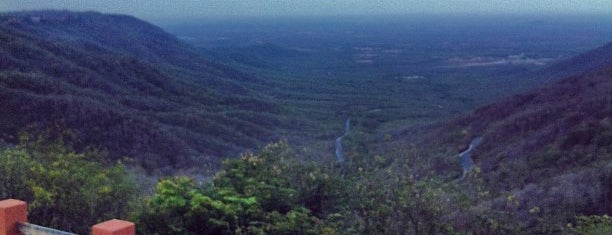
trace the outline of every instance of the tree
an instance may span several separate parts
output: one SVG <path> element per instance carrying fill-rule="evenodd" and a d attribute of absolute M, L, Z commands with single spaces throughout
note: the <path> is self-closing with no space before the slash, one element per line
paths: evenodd
<path fill-rule="evenodd" d="M 85 234 L 89 232 L 89 226 L 111 218 L 126 218 L 136 195 L 136 187 L 121 163 L 106 165 L 96 161 L 103 158 L 103 153 L 92 151 L 85 153 L 76 153 L 71 151 L 60 142 L 45 144 L 39 140 L 32 142 L 26 141 L 16 147 L 3 150 L 0 154 L 0 196 L 20 199 L 29 202 L 29 220 L 37 224 L 63 230 Z"/>
<path fill-rule="evenodd" d="M 176 177 L 162 180 L 158 184 L 155 194 L 150 198 L 138 217 L 140 234 L 168 234 L 279 234 L 333 234 L 333 228 L 323 227 L 323 222 L 312 214 L 300 201 L 299 193 L 288 178 L 290 164 L 283 159 L 287 154 L 288 147 L 285 142 L 267 145 L 259 154 L 247 153 L 237 159 L 226 161 L 222 170 L 215 178 L 213 183 L 198 185 L 193 179 L 186 177 Z"/>

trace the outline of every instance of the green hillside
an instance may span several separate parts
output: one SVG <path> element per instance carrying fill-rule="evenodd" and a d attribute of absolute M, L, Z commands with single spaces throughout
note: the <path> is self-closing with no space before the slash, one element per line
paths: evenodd
<path fill-rule="evenodd" d="M 393 128 L 398 125 L 428 122 L 460 113 L 499 94 L 489 91 L 491 84 L 497 82 L 478 74 L 465 73 L 441 78 L 404 79 L 396 75 L 369 74 L 369 70 L 353 70 L 353 59 L 337 61 L 341 66 L 324 75 L 312 69 L 327 63 L 316 58 L 320 54 L 309 54 L 267 43 L 247 47 L 204 50 L 184 43 L 157 27 L 132 17 L 121 15 L 108 15 L 92 12 L 41 11 L 35 12 L 3 13 L 0 17 L 0 103 L 6 111 L 0 114 L 0 138 L 9 143 L 17 143 L 20 132 L 35 135 L 45 132 L 51 140 L 63 137 L 76 151 L 94 147 L 107 151 L 112 159 L 131 157 L 147 169 L 184 168 L 206 164 L 217 166 L 221 159 L 249 149 L 253 150 L 268 142 L 286 138 L 316 159 L 333 159 L 333 151 L 329 145 L 341 130 L 343 121 L 351 116 L 354 128 L 370 135 L 377 135 L 379 130 Z M 474 89 L 483 91 L 474 96 Z"/>
<path fill-rule="evenodd" d="M 0 13 L 0 198 L 17 198 L 28 201 L 31 222 L 81 234 L 90 232 L 81 220 L 91 224 L 107 218 L 124 218 L 137 223 L 138 234 L 582 234 L 607 234 L 611 227 L 612 199 L 612 68 L 612 43 L 533 73 L 538 67 L 495 67 L 472 70 L 467 67 L 427 67 L 435 63 L 409 63 L 407 68 L 363 59 L 375 56 L 391 61 L 395 58 L 382 56 L 395 50 L 353 47 L 341 52 L 298 50 L 269 43 L 210 49 L 191 47 L 157 27 L 129 16 L 55 11 Z M 149 187 L 153 177 L 125 165 L 143 167 L 151 173 L 176 176 L 159 180 L 156 189 Z M 491 103 L 493 99 L 552 80 L 557 82 Z M 197 175 L 215 177 L 193 179 L 182 175 L 187 168 Z M 428 74 L 415 73 L 409 66 L 431 68 Z M 517 79 L 517 71 L 534 77 Z M 473 107 L 490 103 L 467 114 Z M 386 71 L 391 66 L 402 73 Z M 480 56 L 466 61 L 481 61 Z"/>
<path fill-rule="evenodd" d="M 609 200 L 612 196 L 612 90 L 612 65 L 607 64 L 603 69 L 577 76 L 569 77 L 530 92 L 514 96 L 477 109 L 470 114 L 445 123 L 411 130 L 425 135 L 420 137 L 408 135 L 408 131 L 396 133 L 394 143 L 384 144 L 381 151 L 389 155 L 399 156 L 396 164 L 410 163 L 409 171 L 416 175 L 445 178 L 452 185 L 458 187 L 457 191 L 448 194 L 463 195 L 474 202 L 453 216 L 470 217 L 466 223 L 489 223 L 480 220 L 488 218 L 512 231 L 545 231 L 558 233 L 566 223 L 573 222 L 576 215 L 612 214 L 612 205 Z M 475 165 L 473 172 L 462 178 L 460 160 L 456 155 L 469 147 L 470 141 L 478 137 L 483 137 L 482 144 L 475 147 L 471 155 Z M 569 60 L 574 61 L 589 57 L 590 64 L 601 64 L 601 54 L 589 53 Z M 610 54 L 610 49 L 608 45 L 594 51 Z"/>
<path fill-rule="evenodd" d="M 274 130 L 286 124 L 278 115 L 282 109 L 257 91 L 259 81 L 251 75 L 203 59 L 193 49 L 157 27 L 129 16 L 51 11 L 10 13 L 0 15 L 0 132 L 5 142 L 15 143 L 23 130 L 33 135 L 45 131 L 52 138 L 62 136 L 77 150 L 92 147 L 107 150 L 112 158 L 133 157 L 140 164 L 149 169 L 168 167 L 186 167 L 195 162 L 205 162 L 256 147 L 273 139 Z"/>

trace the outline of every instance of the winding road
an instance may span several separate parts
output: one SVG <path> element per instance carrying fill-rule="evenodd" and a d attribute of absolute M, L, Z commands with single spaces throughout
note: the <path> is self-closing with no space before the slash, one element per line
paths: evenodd
<path fill-rule="evenodd" d="M 345 122 L 345 130 L 343 135 L 337 138 L 336 139 L 336 148 L 335 152 L 336 156 L 336 159 L 338 163 L 342 163 L 344 160 L 342 144 L 342 139 L 349 134 L 350 128 L 350 118 L 348 118 Z"/>
<path fill-rule="evenodd" d="M 471 157 L 471 153 L 474 149 L 476 147 L 482 143 L 483 137 L 478 137 L 473 139 L 470 143 L 468 148 L 464 151 L 458 154 L 463 170 L 463 174 L 464 176 L 474 168 L 474 164 Z M 350 132 L 350 117 L 345 122 L 344 134 L 341 136 L 336 138 L 335 150 L 336 160 L 339 163 L 345 162 L 344 161 L 342 142 L 342 139 L 347 136 Z"/>
<path fill-rule="evenodd" d="M 483 137 L 478 137 L 474 139 L 473 139 L 470 144 L 468 148 L 464 151 L 460 153 L 459 154 L 458 156 L 460 159 L 463 170 L 463 174 L 464 176 L 473 169 L 474 166 L 473 161 L 471 157 L 471 151 L 482 142 Z"/>

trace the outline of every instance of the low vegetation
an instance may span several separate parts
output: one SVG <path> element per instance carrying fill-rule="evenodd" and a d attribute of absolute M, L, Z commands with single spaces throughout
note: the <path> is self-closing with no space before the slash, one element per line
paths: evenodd
<path fill-rule="evenodd" d="M 88 233 L 91 225 L 113 218 L 126 218 L 133 209 L 138 190 L 135 184 L 121 163 L 111 163 L 106 161 L 104 152 L 88 151 L 84 153 L 76 153 L 60 141 L 51 143 L 43 139 L 30 139 L 22 136 L 20 145 L 3 149 L 0 153 L 0 199 L 15 198 L 29 202 L 29 212 L 28 219 L 36 224 L 84 234 Z"/>
<path fill-rule="evenodd" d="M 550 233 L 600 234 L 610 229 L 610 216 L 580 216 L 578 211 L 571 217 L 545 206 L 532 205 L 525 201 L 525 192 L 509 193 L 498 200 L 486 185 L 479 172 L 470 173 L 462 181 L 446 181 L 438 177 L 417 176 L 403 171 L 394 164 L 390 164 L 381 156 L 355 156 L 354 160 L 343 165 L 326 166 L 318 163 L 303 162 L 285 142 L 270 144 L 257 154 L 247 153 L 238 158 L 224 162 L 223 168 L 211 182 L 199 182 L 189 177 L 179 176 L 160 180 L 153 195 L 137 194 L 135 183 L 120 163 L 104 163 L 101 153 L 93 151 L 83 154 L 74 153 L 59 143 L 47 144 L 43 142 L 24 139 L 20 145 L 7 148 L 0 153 L 1 168 L 0 193 L 2 197 L 19 198 L 30 202 L 30 222 L 83 234 L 88 233 L 88 225 L 112 218 L 121 218 L 136 221 L 139 234 L 417 234 L 463 234 L 469 231 L 484 234 Z M 570 211 L 564 206 L 557 208 L 566 213 Z"/>

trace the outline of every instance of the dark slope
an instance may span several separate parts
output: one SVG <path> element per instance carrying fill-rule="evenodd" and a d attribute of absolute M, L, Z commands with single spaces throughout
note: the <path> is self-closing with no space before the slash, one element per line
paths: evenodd
<path fill-rule="evenodd" d="M 583 74 L 564 78 L 556 78 L 557 82 L 552 83 L 535 90 L 510 97 L 477 109 L 470 114 L 442 124 L 426 127 L 433 130 L 427 131 L 427 138 L 404 136 L 402 140 L 423 142 L 423 145 L 439 150 L 445 147 L 447 154 L 458 153 L 461 149 L 466 148 L 471 139 L 480 136 L 485 136 L 485 141 L 476 151 L 476 159 L 485 161 L 485 157 L 520 156 L 524 157 L 555 145 L 556 148 L 566 150 L 577 144 L 594 144 L 593 148 L 607 148 L 610 144 L 609 122 L 612 117 L 612 64 L 609 58 L 612 53 L 612 43 L 559 63 L 547 69 L 557 68 L 559 73 Z M 596 132 L 583 133 L 586 139 L 580 138 L 576 139 L 576 133 L 591 130 Z M 584 73 L 587 69 L 596 68 L 588 73 Z"/>
<path fill-rule="evenodd" d="M 134 56 L 154 62 L 164 61 L 176 64 L 185 63 L 191 59 L 195 59 L 195 54 L 186 52 L 186 47 L 180 43 L 171 35 L 166 33 L 159 28 L 130 16 L 122 15 L 105 15 L 92 12 L 86 13 L 78 13 L 63 11 L 40 11 L 36 12 L 25 12 L 4 14 L 4 21 L 10 21 L 14 16 L 20 22 L 10 24 L 21 30 L 49 40 L 72 43 L 72 45 L 98 52 L 109 52 L 130 54 Z"/>
<path fill-rule="evenodd" d="M 478 149 L 475 158 L 484 172 L 499 170 L 500 166 L 508 161 L 520 161 L 525 163 L 529 174 L 518 176 L 526 172 L 515 171 L 516 173 L 506 172 L 507 176 L 515 176 L 520 178 L 503 178 L 495 180 L 505 186 L 516 186 L 540 180 L 544 176 L 553 176 L 557 170 L 570 170 L 575 167 L 587 166 L 594 162 L 612 160 L 612 66 L 600 71 L 580 76 L 568 78 L 547 87 L 478 109 L 471 115 L 448 125 L 449 130 L 463 128 L 473 135 L 483 135 L 486 140 Z"/>
<path fill-rule="evenodd" d="M 438 127 L 436 137 L 429 140 L 439 146 L 455 146 L 454 152 L 466 147 L 472 137 L 485 136 L 485 141 L 475 152 L 475 158 L 484 171 L 496 171 L 504 160 L 529 161 L 530 175 L 522 182 L 518 182 L 514 179 L 504 178 L 513 181 L 495 180 L 499 183 L 505 183 L 509 186 L 538 180 L 544 173 L 552 175 L 549 168 L 567 169 L 573 166 L 583 166 L 602 158 L 610 158 L 612 143 L 612 66 L 607 55 L 612 55 L 612 43 L 558 64 L 560 70 L 570 73 L 568 66 L 574 68 L 571 73 L 582 73 L 584 69 L 597 68 L 591 72 L 578 76 L 569 77 L 530 92 L 514 96 L 478 109 L 469 115 Z"/>
<path fill-rule="evenodd" d="M 194 49 L 180 42 L 157 27 L 129 16 L 49 11 L 0 14 L 0 134 L 6 142 L 15 142 L 20 131 L 37 132 L 47 130 L 55 135 L 62 131 L 70 131 L 70 141 L 76 149 L 91 147 L 106 149 L 113 158 L 131 156 L 149 169 L 170 166 L 180 167 L 207 160 L 212 156 L 221 157 L 254 147 L 272 139 L 274 129 L 281 124 L 277 115 L 279 108 L 258 92 L 260 81 L 249 75 L 203 59 L 196 54 Z"/>
<path fill-rule="evenodd" d="M 546 80 L 554 80 L 570 76 L 579 75 L 585 73 L 599 70 L 611 65 L 612 65 L 612 42 L 611 42 L 603 46 L 592 50 L 580 55 L 549 66 L 535 73 L 534 76 Z"/>
<path fill-rule="evenodd" d="M 451 184 L 464 188 L 478 188 L 480 195 L 479 204 L 473 207 L 475 213 L 492 213 L 500 223 L 520 223 L 519 227 L 528 228 L 536 225 L 541 218 L 563 225 L 573 220 L 575 215 L 612 213 L 612 115 L 612 65 L 579 76 L 567 77 L 542 88 L 506 99 L 478 109 L 468 115 L 440 125 L 427 127 L 427 132 L 423 138 L 406 135 L 388 146 L 394 149 L 394 154 L 405 157 L 411 164 L 411 170 L 417 175 L 441 175 L 447 178 Z M 461 177 L 461 166 L 457 154 L 467 148 L 471 140 L 482 135 L 484 142 L 473 150 L 472 157 L 479 170 L 475 177 L 462 180 L 455 180 Z M 609 45 L 596 50 L 604 54 L 586 54 L 591 58 L 604 58 L 612 49 Z M 578 66 L 589 67 L 604 63 L 600 61 L 592 61 Z M 581 61 L 582 55 L 569 61 Z M 534 213 L 532 209 L 537 207 L 540 212 Z"/>

